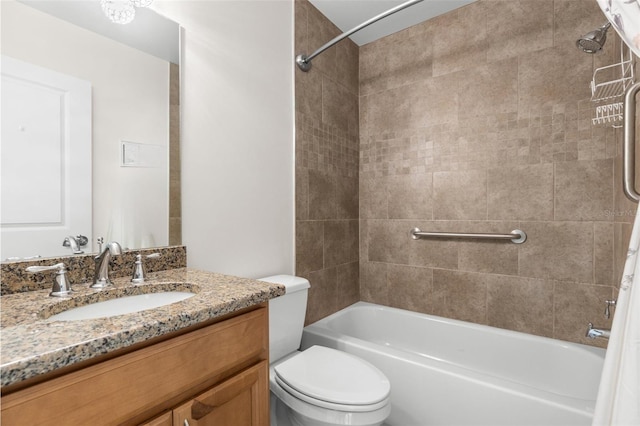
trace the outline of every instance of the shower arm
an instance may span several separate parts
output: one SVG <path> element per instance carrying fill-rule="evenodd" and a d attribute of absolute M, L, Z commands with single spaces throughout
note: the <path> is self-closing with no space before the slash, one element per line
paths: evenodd
<path fill-rule="evenodd" d="M 410 0 L 397 6 L 372 18 L 352 29 L 336 37 L 322 46 L 311 54 L 309 55 L 301 54 L 297 55 L 295 59 L 296 63 L 301 70 L 307 72 L 311 67 L 311 60 L 326 50 L 345 38 L 378 21 L 384 18 L 411 6 L 424 0 Z"/>

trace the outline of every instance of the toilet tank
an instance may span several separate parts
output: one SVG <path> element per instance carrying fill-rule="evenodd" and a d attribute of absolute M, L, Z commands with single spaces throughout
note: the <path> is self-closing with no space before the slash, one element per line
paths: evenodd
<path fill-rule="evenodd" d="M 273 362 L 299 349 L 305 320 L 308 290 L 310 286 L 309 281 L 304 278 L 288 275 L 277 275 L 258 279 L 262 281 L 284 285 L 286 289 L 285 295 L 269 300 L 269 350 L 270 362 Z"/>

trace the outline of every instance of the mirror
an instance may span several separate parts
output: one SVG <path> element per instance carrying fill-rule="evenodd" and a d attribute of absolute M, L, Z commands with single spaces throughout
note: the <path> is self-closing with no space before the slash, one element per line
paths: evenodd
<path fill-rule="evenodd" d="M 6 76 L 3 68 L 3 123 L 15 123 L 2 131 L 2 239 L 0 260 L 72 255 L 72 247 L 62 245 L 66 236 L 88 236 L 88 244 L 79 250 L 88 253 L 97 251 L 97 238 L 119 241 L 124 248 L 132 249 L 180 244 L 179 89 L 179 26 L 147 8 L 137 8 L 135 21 L 125 25 L 112 23 L 102 12 L 99 1 L 28 1 L 2 0 L 1 5 L 1 53 L 4 60 L 26 67 Z M 64 84 L 54 91 L 48 80 L 35 85 L 22 77 L 33 73 L 22 69 L 45 71 L 64 80 L 75 80 L 88 87 L 89 99 L 80 109 L 74 106 L 74 95 Z M 53 117 L 32 121 L 17 114 L 6 121 L 4 111 L 19 111 L 19 103 L 24 111 L 47 110 L 36 106 L 51 105 L 56 112 Z M 73 160 L 74 151 L 65 139 L 72 139 L 92 148 L 84 160 Z M 81 120 L 73 114 L 77 109 L 84 115 L 85 130 L 77 136 L 66 120 L 75 123 Z M 83 203 L 88 203 L 89 220 L 76 227 L 70 218 L 79 215 Z M 31 104 L 26 103 L 24 93 L 31 93 L 34 86 L 39 92 L 47 91 L 47 103 L 36 95 Z M 30 145 L 38 133 L 43 143 L 52 138 L 58 145 L 42 150 L 38 144 Z M 75 201 L 77 183 L 89 187 L 88 194 Z M 14 176 L 7 175 L 16 169 L 18 174 Z M 15 92 L 4 88 L 16 86 Z"/>

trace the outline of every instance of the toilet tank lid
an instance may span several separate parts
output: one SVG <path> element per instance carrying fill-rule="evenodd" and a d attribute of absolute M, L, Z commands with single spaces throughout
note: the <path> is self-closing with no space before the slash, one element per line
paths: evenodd
<path fill-rule="evenodd" d="M 292 293 L 303 290 L 307 289 L 311 286 L 308 280 L 304 278 L 290 275 L 275 275 L 267 277 L 257 279 L 265 282 L 280 284 L 286 287 L 286 294 Z"/>

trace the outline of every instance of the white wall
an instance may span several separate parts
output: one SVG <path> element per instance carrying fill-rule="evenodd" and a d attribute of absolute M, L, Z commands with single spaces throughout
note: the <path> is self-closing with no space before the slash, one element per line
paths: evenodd
<path fill-rule="evenodd" d="M 187 247 L 189 267 L 255 278 L 269 274 L 294 272 L 294 170 L 293 71 L 293 2 L 289 0 L 266 0 L 244 1 L 155 1 L 154 9 L 183 25 L 181 107 L 182 205 L 183 242 Z"/>
<path fill-rule="evenodd" d="M 118 240 L 125 247 L 135 247 L 168 244 L 168 167 L 152 168 L 124 168 L 119 165 L 121 139 L 164 146 L 168 150 L 169 98 L 169 63 L 11 0 L 2 0 L 1 50 L 3 54 L 40 66 L 90 81 L 92 85 L 93 107 L 92 140 L 93 155 L 93 236 Z"/>

